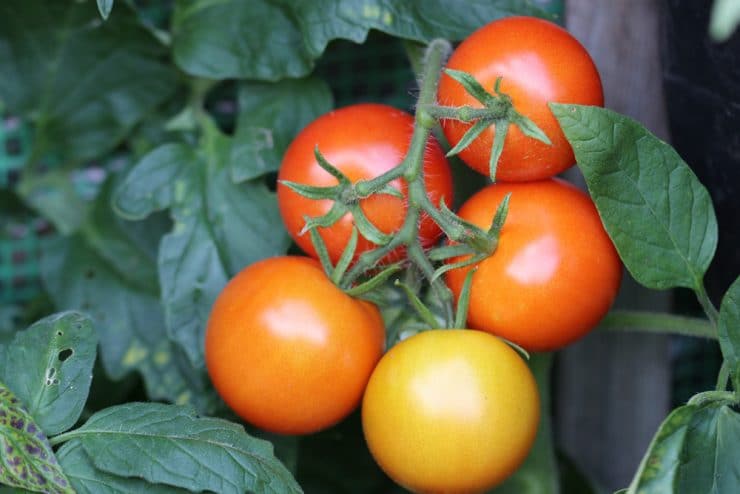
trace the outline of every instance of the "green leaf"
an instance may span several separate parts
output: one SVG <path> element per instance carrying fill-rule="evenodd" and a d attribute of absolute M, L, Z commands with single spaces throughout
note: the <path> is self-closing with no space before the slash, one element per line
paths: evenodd
<path fill-rule="evenodd" d="M 238 0 L 177 0 L 173 21 L 173 49 L 176 63 L 189 74 L 214 79 L 239 78 L 274 81 L 305 76 L 311 72 L 315 61 L 323 52 L 330 41 L 339 38 L 362 42 L 372 28 L 401 38 L 426 42 L 438 37 L 459 41 L 487 22 L 508 15 L 517 14 L 552 17 L 543 10 L 527 2 L 516 0 L 427 0 L 421 10 L 416 2 L 398 2 L 393 0 L 251 0 L 247 2 Z"/>
<path fill-rule="evenodd" d="M 3 344 L 8 343 L 12 340 L 18 327 L 23 312 L 21 306 L 17 305 L 5 304 L 0 307 L 0 349 L 1 349 Z M 0 358 L 2 355 L 1 350 L 0 351 Z M 0 360 L 2 363 L 2 357 Z"/>
<path fill-rule="evenodd" d="M 0 381 L 0 483 L 30 491 L 58 494 L 75 494 L 59 465 L 46 436 L 34 422 L 32 417 L 8 388 Z"/>
<path fill-rule="evenodd" d="M 307 79 L 288 79 L 272 84 L 253 82 L 243 82 L 240 86 L 238 95 L 239 115 L 231 155 L 232 178 L 236 182 L 255 178 L 269 172 L 277 171 L 281 163 L 283 154 L 295 135 L 309 123 L 332 108 L 332 96 L 329 88 L 323 81 L 315 78 Z"/>
<path fill-rule="evenodd" d="M 689 167 L 669 145 L 657 138 L 634 120 L 603 108 L 550 103 L 551 108 L 573 148 L 577 161 L 606 228 L 628 270 L 636 280 L 648 288 L 661 289 L 676 287 L 699 288 L 717 246 L 717 224 L 710 196 Z"/>
<path fill-rule="evenodd" d="M 194 370 L 180 348 L 168 340 L 163 311 L 160 303 L 156 260 L 159 240 L 171 224 L 160 215 L 155 215 L 142 222 L 127 222 L 115 215 L 110 208 L 110 190 L 116 185 L 110 180 L 104 187 L 88 222 L 82 232 L 70 238 L 60 238 L 44 246 L 41 265 L 42 279 L 56 306 L 61 309 L 85 310 L 93 319 L 99 335 L 101 360 L 108 376 L 117 380 L 135 370 L 142 375 L 148 396 L 152 399 L 191 404 L 201 411 L 212 411 L 219 402 L 204 373 Z"/>
<path fill-rule="evenodd" d="M 335 426 L 327 430 L 301 438 L 300 447 L 301 453 L 298 458 L 297 479 L 307 494 L 399 494 L 408 492 L 395 485 L 380 469 L 372 457 L 364 440 L 360 418 L 360 413 L 356 412 Z"/>
<path fill-rule="evenodd" d="M 247 2 L 236 0 L 177 0 L 172 23 L 174 58 L 179 67 L 189 74 L 213 79 L 240 78 L 274 81 L 287 77 L 294 78 L 307 75 L 313 67 L 313 60 L 308 54 L 294 20 L 284 8 L 269 0 L 251 0 Z"/>
<path fill-rule="evenodd" d="M 720 346 L 725 360 L 730 367 L 732 374 L 733 381 L 736 390 L 740 390 L 740 356 L 740 277 L 738 277 L 728 290 L 723 298 L 720 309 L 718 324 L 718 330 Z"/>
<path fill-rule="evenodd" d="M 64 161 L 80 161 L 99 156 L 117 146 L 143 117 L 172 94 L 176 86 L 176 73 L 159 61 L 167 52 L 140 23 L 132 9 L 122 8 L 114 17 L 103 23 L 94 3 L 65 0 L 38 2 L 22 0 L 5 0 L 0 3 L 0 95 L 12 113 L 29 117 L 34 125 L 33 157 L 39 157 L 51 152 Z"/>
<path fill-rule="evenodd" d="M 143 158 L 128 175 L 114 198 L 116 208 L 127 217 L 138 218 L 167 206 L 174 221 L 174 228 L 163 237 L 159 249 L 158 268 L 168 333 L 171 339 L 180 345 L 196 368 L 203 368 L 203 342 L 206 323 L 212 304 L 230 277 L 248 265 L 260 259 L 284 253 L 290 242 L 285 230 L 274 228 L 281 223 L 275 196 L 263 183 L 254 181 L 234 184 L 229 169 L 230 139 L 217 135 L 207 149 L 192 150 L 183 144 L 169 144 L 156 149 Z"/>
<path fill-rule="evenodd" d="M 631 494 L 662 494 L 668 492 L 676 494 L 692 494 L 700 492 L 710 494 L 720 494 L 734 491 L 740 483 L 740 452 L 736 449 L 740 439 L 740 416 L 728 407 L 710 403 L 702 406 L 688 405 L 675 409 L 661 425 L 646 454 L 627 492 Z"/>
<path fill-rule="evenodd" d="M 101 16 L 104 20 L 107 20 L 113 7 L 114 0 L 97 0 L 97 4 L 99 12 Z"/>
<path fill-rule="evenodd" d="M 122 217 L 131 220 L 139 220 L 145 218 L 154 212 L 167 209 L 176 201 L 175 194 L 180 198 L 186 193 L 187 182 L 196 157 L 195 152 L 188 146 L 178 143 L 169 143 L 156 148 L 145 156 L 119 187 L 113 198 L 113 206 Z"/>
<path fill-rule="evenodd" d="M 724 42 L 730 39 L 740 22 L 740 3 L 735 0 L 714 0 L 712 7 L 711 15 L 710 19 L 709 32 L 714 41 L 719 42 Z"/>
<path fill-rule="evenodd" d="M 80 313 L 66 312 L 47 317 L 37 322 L 26 330 L 18 332 L 8 347 L 6 359 L 0 365 L 0 378 L 24 404 L 39 426 L 49 436 L 63 432 L 74 425 L 81 413 L 88 396 L 92 374 L 92 368 L 96 357 L 97 337 L 88 317 Z"/>
<path fill-rule="evenodd" d="M 198 417 L 190 408 L 150 403 L 132 403 L 109 408 L 95 414 L 80 428 L 71 434 L 82 446 L 89 457 L 97 468 L 116 475 L 127 477 L 138 476 L 155 483 L 164 483 L 197 491 L 241 494 L 246 491 L 277 494 L 302 492 L 290 473 L 275 457 L 271 443 L 247 435 L 242 426 L 220 419 Z"/>
<path fill-rule="evenodd" d="M 547 13 L 532 2 L 523 2 L 519 0 L 426 0 L 422 8 L 415 2 L 399 2 L 391 0 L 281 0 L 279 2 L 292 10 L 302 32 L 307 51 L 314 58 L 319 56 L 331 40 L 339 38 L 360 43 L 364 41 L 370 29 L 375 29 L 397 37 L 426 43 L 435 38 L 445 38 L 452 41 L 461 40 L 486 23 L 499 18 L 515 14 L 551 18 Z"/>
<path fill-rule="evenodd" d="M 64 235 L 68 235 L 76 231 L 85 221 L 90 208 L 89 203 L 79 195 L 69 173 L 61 171 L 53 171 L 43 174 L 24 175 L 17 188 L 18 193 L 23 197 L 26 203 L 44 217 L 52 222 L 58 231 Z"/>
<path fill-rule="evenodd" d="M 151 494 L 184 494 L 191 491 L 163 484 L 152 484 L 140 478 L 118 476 L 96 468 L 79 441 L 73 440 L 66 444 L 58 451 L 57 458 L 60 463 L 77 494 L 138 494 L 144 492 Z"/>

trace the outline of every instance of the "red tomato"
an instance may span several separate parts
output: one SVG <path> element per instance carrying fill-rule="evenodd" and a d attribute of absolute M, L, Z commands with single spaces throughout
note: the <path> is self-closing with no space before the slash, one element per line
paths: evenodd
<path fill-rule="evenodd" d="M 301 131 L 285 152 L 278 179 L 316 186 L 334 186 L 338 181 L 318 165 L 313 150 L 317 146 L 326 160 L 340 170 L 353 182 L 376 177 L 398 165 L 408 150 L 414 122 L 411 115 L 389 106 L 377 104 L 357 104 L 333 111 L 318 118 Z M 332 201 L 307 199 L 279 183 L 278 188 L 278 200 L 281 214 L 288 232 L 305 252 L 317 257 L 309 235 L 298 235 L 305 223 L 304 216 L 314 217 L 323 215 L 332 207 Z M 442 196 L 448 205 L 452 203 L 453 189 L 449 166 L 440 147 L 434 139 L 430 139 L 424 157 L 424 167 L 426 190 L 433 203 L 438 205 Z M 387 234 L 397 231 L 404 221 L 406 210 L 405 200 L 387 195 L 375 195 L 361 201 L 360 206 L 372 224 Z M 318 229 L 334 262 L 339 259 L 350 237 L 353 223 L 352 214 L 347 214 L 331 227 Z M 420 223 L 420 238 L 423 246 L 430 246 L 439 238 L 441 231 L 431 219 L 425 216 Z M 356 257 L 375 246 L 361 237 L 356 252 Z M 390 184 L 405 194 L 407 185 L 400 179 Z M 398 250 L 392 258 L 400 258 L 402 252 Z"/>
<path fill-rule="evenodd" d="M 214 303 L 207 327 L 205 349 L 207 369 L 216 389 L 230 408 L 246 421 L 266 430 L 286 434 L 302 434 L 314 432 L 332 425 L 347 415 L 358 405 L 372 370 L 381 356 L 384 345 L 384 326 L 378 309 L 372 304 L 352 298 L 341 291 L 326 277 L 317 260 L 301 257 L 277 257 L 264 260 L 247 267 L 230 281 Z"/>
<path fill-rule="evenodd" d="M 530 181 L 550 177 L 575 164 L 573 152 L 555 118 L 547 106 L 547 102 L 554 102 L 603 106 L 603 93 L 599 74 L 591 58 L 582 45 L 565 30 L 554 24 L 540 19 L 527 17 L 510 17 L 489 23 L 476 31 L 460 44 L 449 59 L 447 68 L 464 71 L 473 75 L 488 91 L 492 91 L 497 78 L 502 77 L 501 91 L 511 97 L 515 109 L 535 122 L 551 140 L 552 147 L 524 135 L 516 126 L 510 126 L 498 165 L 496 179 L 503 181 Z M 458 155 L 471 167 L 488 176 L 491 146 L 495 127 L 491 126 Z M 457 82 L 443 73 L 438 92 L 438 100 L 441 105 L 483 107 Z M 454 146 L 472 125 L 453 120 L 443 120 L 442 127 L 447 138 Z"/>
<path fill-rule="evenodd" d="M 480 331 L 464 330 L 433 330 L 420 333 L 394 346 L 379 362 L 369 381 L 362 404 L 363 429 L 370 451 L 383 470 L 399 484 L 415 493 L 475 493 L 482 492 L 500 483 L 515 471 L 527 456 L 535 438 L 540 416 L 539 395 L 534 377 L 521 357 L 509 346 L 499 339 Z"/>
<path fill-rule="evenodd" d="M 489 228 L 497 207 L 507 193 L 511 193 L 509 211 L 500 236 L 498 248 L 492 255 L 479 263 L 477 272 L 473 275 L 468 320 L 470 327 L 487 331 L 505 338 L 533 351 L 554 350 L 574 341 L 595 327 L 609 309 L 617 293 L 621 279 L 621 262 L 611 241 L 603 227 L 595 207 L 587 194 L 561 180 L 551 179 L 545 181 L 526 183 L 496 183 L 476 193 L 461 208 L 459 213 L 462 218 L 484 228 Z M 453 292 L 459 296 L 468 267 L 449 271 L 446 280 Z"/>

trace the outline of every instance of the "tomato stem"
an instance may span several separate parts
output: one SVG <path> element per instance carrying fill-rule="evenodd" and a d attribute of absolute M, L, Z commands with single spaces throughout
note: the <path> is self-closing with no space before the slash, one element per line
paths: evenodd
<path fill-rule="evenodd" d="M 361 255 L 356 263 L 346 274 L 341 284 L 348 290 L 359 277 L 375 266 L 375 264 L 400 245 L 404 245 L 409 259 L 430 281 L 431 288 L 441 304 L 446 324 L 451 325 L 454 317 L 452 294 L 442 280 L 434 278 L 435 268 L 424 251 L 419 239 L 420 220 L 422 211 L 430 215 L 445 233 L 450 232 L 458 233 L 455 221 L 433 206 L 429 200 L 424 179 L 423 168 L 426 144 L 437 121 L 422 110 L 417 110 L 415 124 L 407 154 L 398 166 L 375 178 L 355 184 L 355 191 L 360 198 L 382 191 L 392 180 L 403 178 L 407 184 L 407 212 L 403 225 L 387 244 Z M 425 56 L 424 72 L 421 78 L 421 87 L 418 109 L 425 108 L 435 101 L 442 63 L 449 52 L 449 43 L 442 40 L 431 42 Z"/>
<path fill-rule="evenodd" d="M 710 338 L 717 339 L 717 330 L 707 319 L 679 316 L 670 314 L 641 311 L 612 310 L 599 324 L 599 329 L 613 331 L 641 332 L 673 334 L 696 337 Z"/>
<path fill-rule="evenodd" d="M 701 305 L 705 313 L 714 327 L 716 328 L 719 317 L 719 313 L 711 301 L 708 295 L 704 286 L 703 281 L 699 280 L 696 284 L 695 291 L 697 298 Z"/>
<path fill-rule="evenodd" d="M 340 184 L 330 187 L 306 187 L 291 183 L 285 184 L 298 193 L 311 198 L 334 199 L 334 207 L 324 216 L 307 220 L 305 231 L 312 230 L 312 239 L 320 240 L 313 230 L 320 226 L 330 226 L 346 213 L 353 214 L 355 227 L 362 236 L 379 247 L 361 254 L 351 266 L 347 266 L 347 257 L 328 273 L 336 283 L 348 293 L 364 293 L 381 284 L 373 280 L 382 275 L 375 273 L 367 280 L 357 285 L 361 278 L 376 269 L 377 265 L 398 248 L 405 248 L 407 257 L 429 281 L 430 289 L 438 301 L 446 326 L 451 326 L 455 323 L 453 295 L 441 277 L 446 267 L 436 270 L 420 240 L 419 233 L 422 214 L 429 216 L 451 241 L 469 246 L 475 263 L 482 254 L 489 254 L 495 249 L 496 239 L 490 233 L 464 221 L 448 208 L 443 199 L 438 207 L 429 198 L 424 177 L 424 161 L 427 144 L 440 116 L 462 115 L 465 119 L 499 119 L 513 114 L 510 98 L 505 95 L 490 95 L 481 88 L 475 88 L 487 103 L 487 108 L 479 109 L 471 107 L 449 108 L 436 106 L 435 101 L 443 63 L 450 51 L 450 43 L 444 40 L 435 40 L 430 43 L 425 53 L 423 71 L 420 78 L 420 90 L 414 127 L 406 156 L 398 165 L 378 177 L 353 184 L 324 158 L 316 148 L 315 155 L 321 166 L 337 178 Z M 400 229 L 392 235 L 382 232 L 365 217 L 359 201 L 374 194 L 398 195 L 390 183 L 401 178 L 407 183 L 405 219 Z M 396 271 L 387 269 L 381 272 L 384 280 Z M 477 83 L 466 81 L 472 88 Z M 455 77 L 467 77 L 456 73 Z M 317 252 L 321 251 L 320 246 L 316 246 Z"/>
<path fill-rule="evenodd" d="M 719 371 L 716 385 L 715 389 L 718 391 L 725 391 L 727 388 L 727 384 L 730 377 L 731 367 L 728 360 L 724 360 L 721 367 Z"/>
<path fill-rule="evenodd" d="M 718 405 L 725 405 L 734 406 L 740 403 L 737 393 L 730 391 L 705 391 L 707 392 L 702 392 L 695 395 L 688 401 L 688 405 L 698 406 L 699 407 L 710 403 Z"/>

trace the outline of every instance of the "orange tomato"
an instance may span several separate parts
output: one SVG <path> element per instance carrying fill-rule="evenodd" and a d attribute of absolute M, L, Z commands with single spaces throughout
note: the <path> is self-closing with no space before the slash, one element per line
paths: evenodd
<path fill-rule="evenodd" d="M 400 485 L 416 493 L 478 493 L 499 484 L 515 471 L 526 457 L 535 439 L 540 415 L 538 390 L 533 376 L 522 358 L 509 346 L 497 338 L 483 332 L 470 330 L 433 330 L 420 333 L 394 346 L 379 362 L 368 383 L 362 406 L 363 429 L 370 451 L 383 470 Z"/>
<path fill-rule="evenodd" d="M 502 77 L 501 91 L 511 97 L 515 109 L 535 122 L 551 140 L 552 147 L 526 136 L 515 126 L 510 126 L 498 165 L 496 179 L 502 181 L 530 181 L 550 177 L 575 164 L 573 152 L 547 103 L 554 102 L 603 106 L 603 91 L 598 71 L 584 47 L 564 29 L 548 21 L 529 17 L 508 17 L 488 24 L 476 31 L 460 44 L 449 59 L 447 68 L 468 72 L 490 92 L 498 77 Z M 494 133 L 493 125 L 478 137 L 459 155 L 469 166 L 483 174 L 489 175 L 489 163 Z M 438 100 L 441 105 L 483 107 L 457 82 L 443 73 L 438 92 Z M 442 126 L 446 137 L 453 145 L 457 144 L 472 124 L 454 120 L 442 120 Z"/>
<path fill-rule="evenodd" d="M 405 112 L 389 106 L 378 104 L 356 104 L 332 111 L 316 119 L 298 134 L 285 153 L 277 179 L 315 186 L 329 186 L 337 184 L 337 180 L 319 166 L 314 154 L 316 145 L 327 161 L 344 173 L 353 182 L 374 178 L 398 165 L 408 151 L 415 118 Z M 277 193 L 280 210 L 286 229 L 302 250 L 312 256 L 317 257 L 309 235 L 298 235 L 305 224 L 304 216 L 315 217 L 326 214 L 334 203 L 330 200 L 315 200 L 306 198 L 278 183 Z M 427 192 L 433 203 L 438 205 L 443 196 L 448 206 L 452 204 L 453 189 L 450 168 L 439 145 L 432 137 L 428 142 L 424 158 L 424 178 Z M 396 232 L 404 222 L 406 211 L 406 200 L 387 195 L 375 195 L 360 201 L 360 206 L 370 222 L 384 233 Z M 331 227 L 318 229 L 333 262 L 339 259 L 351 235 L 353 219 L 349 213 Z M 424 216 L 419 227 L 420 240 L 424 246 L 431 246 L 441 236 L 441 231 L 429 217 Z M 364 238 L 359 238 L 355 257 L 376 246 Z M 390 184 L 405 195 L 407 190 L 406 182 L 399 178 Z M 383 261 L 398 260 L 404 254 L 399 250 Z"/>
<path fill-rule="evenodd" d="M 499 204 L 507 193 L 511 193 L 509 211 L 495 252 L 480 263 L 472 281 L 468 323 L 473 328 L 484 330 L 505 338 L 533 351 L 554 350 L 574 341 L 595 327 L 609 309 L 617 293 L 621 279 L 621 261 L 600 220 L 597 210 L 588 195 L 562 180 L 550 179 L 545 181 L 526 183 L 496 183 L 476 193 L 460 208 L 459 216 L 483 228 L 489 227 Z M 460 292 L 469 267 L 449 271 L 445 280 L 457 296 Z"/>
<path fill-rule="evenodd" d="M 384 348 L 384 326 L 378 310 L 374 305 L 348 296 L 335 286 L 325 275 L 317 261 L 302 257 L 275 257 L 258 262 L 244 269 L 229 282 L 215 302 L 207 325 L 205 353 L 208 372 L 217 391 L 231 409 L 246 421 L 266 430 L 286 434 L 302 434 L 314 432 L 332 425 L 346 416 L 358 405 L 369 377 Z"/>

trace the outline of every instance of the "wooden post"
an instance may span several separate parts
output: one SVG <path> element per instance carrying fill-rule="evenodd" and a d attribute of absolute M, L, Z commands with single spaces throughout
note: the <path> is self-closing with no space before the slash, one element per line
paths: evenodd
<path fill-rule="evenodd" d="M 613 491 L 628 485 L 657 427 L 667 414 L 670 402 L 670 357 L 667 337 L 649 335 L 593 333 L 560 353 L 556 365 L 556 407 L 555 411 L 556 437 L 561 448 L 598 484 Z M 662 89 L 661 63 L 659 58 L 660 8 L 657 0 L 567 0 L 566 26 L 586 47 L 598 66 L 604 86 L 606 106 L 636 119 L 661 138 L 666 139 L 668 135 Z M 638 286 L 626 274 L 616 307 L 666 311 L 670 309 L 670 298 L 667 292 L 652 292 Z M 583 183 L 576 170 L 569 178 Z"/>

